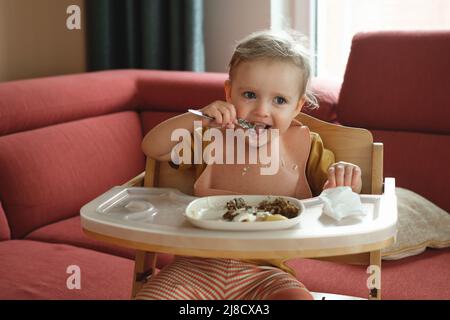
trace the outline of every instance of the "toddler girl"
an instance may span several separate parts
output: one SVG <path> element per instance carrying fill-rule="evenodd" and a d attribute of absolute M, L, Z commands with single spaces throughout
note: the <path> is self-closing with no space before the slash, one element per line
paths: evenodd
<path fill-rule="evenodd" d="M 359 193 L 361 189 L 361 172 L 358 166 L 343 162 L 335 163 L 334 156 L 331 151 L 325 149 L 319 135 L 311 131 L 294 119 L 306 104 L 314 104 L 314 99 L 307 89 L 311 71 L 306 50 L 301 44 L 298 36 L 293 32 L 261 31 L 244 38 L 237 46 L 229 65 L 229 79 L 224 83 L 226 101 L 216 101 L 199 110 L 215 120 L 201 119 L 202 126 L 220 128 L 221 132 L 240 129 L 238 119 L 244 119 L 256 128 L 248 130 L 245 140 L 247 150 L 264 148 L 277 151 L 270 156 L 278 160 L 277 170 L 268 174 L 261 174 L 261 168 L 268 166 L 259 159 L 251 164 L 247 153 L 244 162 L 219 164 L 210 162 L 194 165 L 182 161 L 182 153 L 172 152 L 178 143 L 170 138 L 175 129 L 185 129 L 195 135 L 193 122 L 201 120 L 197 115 L 186 113 L 172 118 L 158 125 L 145 136 L 142 146 L 146 155 L 159 161 L 169 161 L 173 167 L 183 170 L 195 169 L 198 173 L 194 188 L 195 196 L 230 194 L 260 194 L 290 196 L 303 199 L 318 195 L 325 188 L 340 186 L 351 186 L 354 191 Z M 311 295 L 302 283 L 297 280 L 293 271 L 284 264 L 285 260 L 244 260 L 185 257 L 177 256 L 174 261 L 149 280 L 138 294 L 138 299 L 312 299 Z M 236 159 L 236 147 L 223 138 L 223 154 L 232 153 L 231 159 Z M 276 135 L 268 134 L 275 131 Z M 275 143 L 278 148 L 272 148 Z"/>

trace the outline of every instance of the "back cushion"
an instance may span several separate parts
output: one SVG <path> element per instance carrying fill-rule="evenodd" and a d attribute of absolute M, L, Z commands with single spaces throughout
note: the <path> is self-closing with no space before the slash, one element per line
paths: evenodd
<path fill-rule="evenodd" d="M 10 231 L 6 217 L 2 207 L 2 206 L 0 201 L 0 241 L 10 239 Z"/>
<path fill-rule="evenodd" d="M 311 82 L 310 90 L 312 91 L 318 102 L 319 107 L 315 109 L 309 108 L 306 106 L 302 108 L 302 112 L 309 115 L 321 120 L 332 123 L 337 123 L 338 121 L 336 111 L 339 93 L 341 85 L 338 81 L 322 78 L 314 78 Z"/>
<path fill-rule="evenodd" d="M 181 112 L 157 112 L 159 111 L 152 112 L 150 111 L 140 112 L 141 123 L 143 132 L 144 135 L 148 133 L 151 129 L 160 123 L 166 120 L 181 114 Z"/>
<path fill-rule="evenodd" d="M 107 71 L 75 74 L 6 82 L 0 84 L 0 135 L 4 135 L 38 128 L 60 123 L 133 109 L 136 105 L 136 77 L 139 72 L 132 70 Z"/>
<path fill-rule="evenodd" d="M 384 177 L 396 177 L 397 185 L 415 191 L 450 213 L 450 199 L 446 185 L 449 178 L 449 172 L 447 165 L 450 160 L 449 154 L 450 142 L 450 136 L 418 133 L 385 131 L 373 130 L 374 141 L 382 141 L 384 144 Z"/>
<path fill-rule="evenodd" d="M 174 71 L 153 71 L 150 73 L 142 73 L 137 79 L 139 106 L 141 110 L 151 110 L 157 118 L 155 111 L 161 111 L 166 112 L 172 116 L 184 112 L 189 108 L 197 109 L 205 106 L 216 100 L 225 100 L 224 81 L 228 79 L 228 75 L 224 73 L 198 73 Z M 302 111 L 319 119 L 330 122 L 336 122 L 336 107 L 340 86 L 339 82 L 326 79 L 313 79 L 311 83 L 311 90 L 315 95 L 319 103 L 320 107 L 313 110 L 305 107 Z"/>
<path fill-rule="evenodd" d="M 3 207 L 7 217 L 13 238 L 20 238 L 35 229 L 50 223 L 79 214 L 79 210 L 83 205 L 115 185 L 120 185 L 144 170 L 144 156 L 140 147 L 142 135 L 139 117 L 135 112 L 122 112 L 113 114 L 80 120 L 0 137 L 0 191 Z"/>
<path fill-rule="evenodd" d="M 384 142 L 384 176 L 396 177 L 397 186 L 408 188 L 426 197 L 444 209 L 450 212 L 450 200 L 445 182 L 450 180 L 450 171 L 446 167 L 450 160 L 450 127 L 449 123 L 450 113 L 450 32 L 435 32 L 392 32 L 362 33 L 354 37 L 337 108 L 338 121 L 345 125 L 370 129 L 374 135 L 374 141 Z"/>
<path fill-rule="evenodd" d="M 359 34 L 353 39 L 351 51 L 339 99 L 338 116 L 340 122 L 346 125 L 361 126 L 372 129 L 413 131 L 431 133 L 450 134 L 450 128 L 448 120 L 450 116 L 450 83 L 449 79 L 450 71 L 450 31 L 445 32 L 390 32 L 368 33 Z"/>
<path fill-rule="evenodd" d="M 185 112 L 187 108 L 200 108 L 216 100 L 224 100 L 224 82 L 227 78 L 227 75 L 223 73 L 200 73 L 173 71 L 152 71 L 152 72 L 143 73 L 138 77 L 136 85 L 139 93 L 138 97 L 139 109 L 144 110 L 171 112 Z"/>

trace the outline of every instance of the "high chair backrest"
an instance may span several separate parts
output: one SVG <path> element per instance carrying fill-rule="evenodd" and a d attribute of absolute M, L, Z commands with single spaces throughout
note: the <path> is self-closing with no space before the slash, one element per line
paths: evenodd
<path fill-rule="evenodd" d="M 322 121 L 308 115 L 301 113 L 297 118 L 301 123 L 309 127 L 311 131 L 318 133 L 322 138 L 325 147 L 333 152 L 337 161 L 342 161 L 354 163 L 360 167 L 362 171 L 362 178 L 363 184 L 361 193 L 368 194 L 379 194 L 382 192 L 383 174 L 383 145 L 380 143 L 373 143 L 372 134 L 368 130 L 357 128 L 341 126 Z M 193 185 L 199 173 L 194 170 L 178 170 L 173 168 L 166 162 L 159 162 L 149 158 L 147 160 L 144 186 L 170 187 L 175 188 L 187 194 L 193 194 Z"/>
<path fill-rule="evenodd" d="M 147 157 L 146 168 L 144 182 L 144 187 L 162 187 L 175 188 L 182 192 L 186 194 L 193 195 L 193 186 L 197 176 L 195 170 L 178 170 L 171 167 L 168 162 L 160 162 L 153 159 Z"/>
<path fill-rule="evenodd" d="M 336 162 L 341 161 L 349 162 L 357 165 L 361 168 L 362 174 L 362 189 L 361 193 L 368 194 L 381 194 L 383 183 L 383 143 L 374 143 L 371 132 L 365 129 L 338 125 L 319 120 L 301 112 L 296 119 L 304 125 L 308 126 L 311 131 L 319 134 L 326 148 L 330 150 L 334 153 Z"/>

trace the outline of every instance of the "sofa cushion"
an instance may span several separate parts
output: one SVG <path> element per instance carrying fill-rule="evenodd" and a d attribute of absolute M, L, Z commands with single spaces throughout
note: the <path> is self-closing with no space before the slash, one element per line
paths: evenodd
<path fill-rule="evenodd" d="M 225 96 L 224 87 L 224 83 L 228 76 L 226 73 L 198 73 L 178 71 L 153 71 L 141 73 L 137 79 L 137 89 L 139 93 L 138 100 L 140 110 L 160 111 L 169 112 L 184 112 L 189 108 L 200 108 L 216 100 L 223 100 Z"/>
<path fill-rule="evenodd" d="M 2 207 L 1 202 L 0 203 L 0 241 L 6 240 L 10 239 L 10 231 L 7 219 Z"/>
<path fill-rule="evenodd" d="M 447 122 L 450 115 L 450 83 L 447 78 L 450 73 L 450 31 L 413 31 L 391 32 L 373 32 L 357 34 L 353 39 L 337 109 L 338 120 L 342 125 L 368 128 L 374 133 L 376 142 L 383 142 L 385 146 L 384 157 L 384 176 L 391 176 L 397 178 L 397 185 L 417 192 L 444 209 L 450 212 L 450 199 L 447 195 L 445 181 L 450 180 L 450 171 L 444 169 L 445 164 L 450 162 L 450 127 Z"/>
<path fill-rule="evenodd" d="M 422 253 L 427 247 L 436 249 L 450 247 L 450 214 L 419 195 L 407 189 L 401 188 L 396 188 L 398 214 L 397 227 L 397 234 L 395 243 L 387 248 L 382 249 L 382 258 L 385 260 L 396 260 Z"/>
<path fill-rule="evenodd" d="M 144 135 L 154 127 L 160 123 L 168 119 L 178 115 L 181 113 L 179 112 L 154 112 L 146 111 L 140 113 L 143 135 Z"/>
<path fill-rule="evenodd" d="M 450 162 L 450 136 L 444 135 L 404 132 L 383 131 L 379 130 L 371 130 L 375 141 L 384 143 L 384 177 L 395 177 L 396 181 L 396 186 L 412 190 L 434 203 L 448 212 L 450 212 L 450 196 L 449 198 L 446 182 L 450 180 L 450 170 L 446 169 L 446 164 Z"/>
<path fill-rule="evenodd" d="M 316 118 L 325 121 L 332 123 L 337 123 L 337 103 L 341 85 L 339 82 L 327 79 L 315 78 L 311 82 L 311 90 L 318 101 L 319 107 L 315 109 L 312 109 L 305 106 L 301 111 Z"/>
<path fill-rule="evenodd" d="M 175 115 L 185 111 L 189 108 L 201 108 L 216 100 L 224 100 L 224 83 L 228 76 L 226 73 L 197 73 L 174 71 L 153 71 L 145 73 L 140 73 L 137 78 L 138 102 L 140 110 L 152 110 L 151 114 L 156 113 L 155 111 Z M 304 107 L 303 112 L 325 121 L 332 122 L 336 122 L 336 109 L 338 97 L 340 89 L 340 83 L 331 80 L 321 79 L 314 79 L 311 83 L 311 89 L 317 98 L 320 106 L 321 107 L 313 110 Z"/>
<path fill-rule="evenodd" d="M 450 82 L 448 78 L 450 71 L 450 31 L 428 31 L 426 32 L 378 32 L 360 33 L 353 38 L 351 50 L 339 99 L 338 118 L 342 124 L 370 129 L 402 131 L 412 131 L 442 134 L 450 134 L 450 127 L 447 122 L 450 115 Z"/>
<path fill-rule="evenodd" d="M 61 244 L 54 244 L 25 240 L 11 240 L 0 242 L 0 289 L 0 299 L 130 299 L 134 266 L 132 261 L 123 258 L 89 250 Z M 67 268 L 72 265 L 78 266 L 80 270 L 81 289 L 67 289 L 67 280 L 73 273 L 67 273 Z"/>
<path fill-rule="evenodd" d="M 117 246 L 101 241 L 93 239 L 84 234 L 81 227 L 81 221 L 80 216 L 76 216 L 40 228 L 27 235 L 26 239 L 31 240 L 54 243 L 69 244 L 74 246 L 86 248 L 119 256 L 134 260 L 135 256 L 135 250 Z M 164 254 L 158 254 L 157 267 L 161 268 L 171 261 L 172 261 L 173 257 L 172 255 Z"/>
<path fill-rule="evenodd" d="M 139 119 L 135 112 L 124 112 L 86 119 L 0 137 L 0 193 L 2 197 L 2 205 L 7 217 L 13 238 L 19 238 L 44 225 L 77 215 L 83 205 L 112 187 L 124 183 L 144 170 L 145 159 L 140 147 L 142 135 Z"/>
<path fill-rule="evenodd" d="M 427 249 L 423 254 L 399 260 L 382 262 L 381 281 L 381 299 L 405 299 L 409 300 L 420 299 L 450 299 L 450 267 L 450 249 L 437 250 Z M 298 279 L 303 282 L 308 289 L 315 292 L 323 292 L 340 294 L 368 298 L 367 280 L 369 276 L 366 272 L 367 266 L 350 265 L 309 259 L 293 259 L 287 263 L 296 270 Z"/>
<path fill-rule="evenodd" d="M 109 71 L 49 77 L 36 79 L 5 82 L 0 84 L 0 129 L 0 135 L 23 131 L 75 120 L 116 112 L 133 109 L 136 105 L 136 77 L 139 72 L 131 70 L 120 70 L 116 71 Z"/>

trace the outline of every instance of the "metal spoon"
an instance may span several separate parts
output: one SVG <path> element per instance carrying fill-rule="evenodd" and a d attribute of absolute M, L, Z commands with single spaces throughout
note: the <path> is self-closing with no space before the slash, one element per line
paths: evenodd
<path fill-rule="evenodd" d="M 243 119 L 238 118 L 237 120 L 239 125 L 240 126 L 244 129 L 255 129 L 256 126 L 253 124 Z M 188 112 L 192 113 L 198 116 L 203 117 L 210 120 L 215 120 L 215 118 L 205 114 L 198 110 L 190 109 L 188 109 Z"/>

